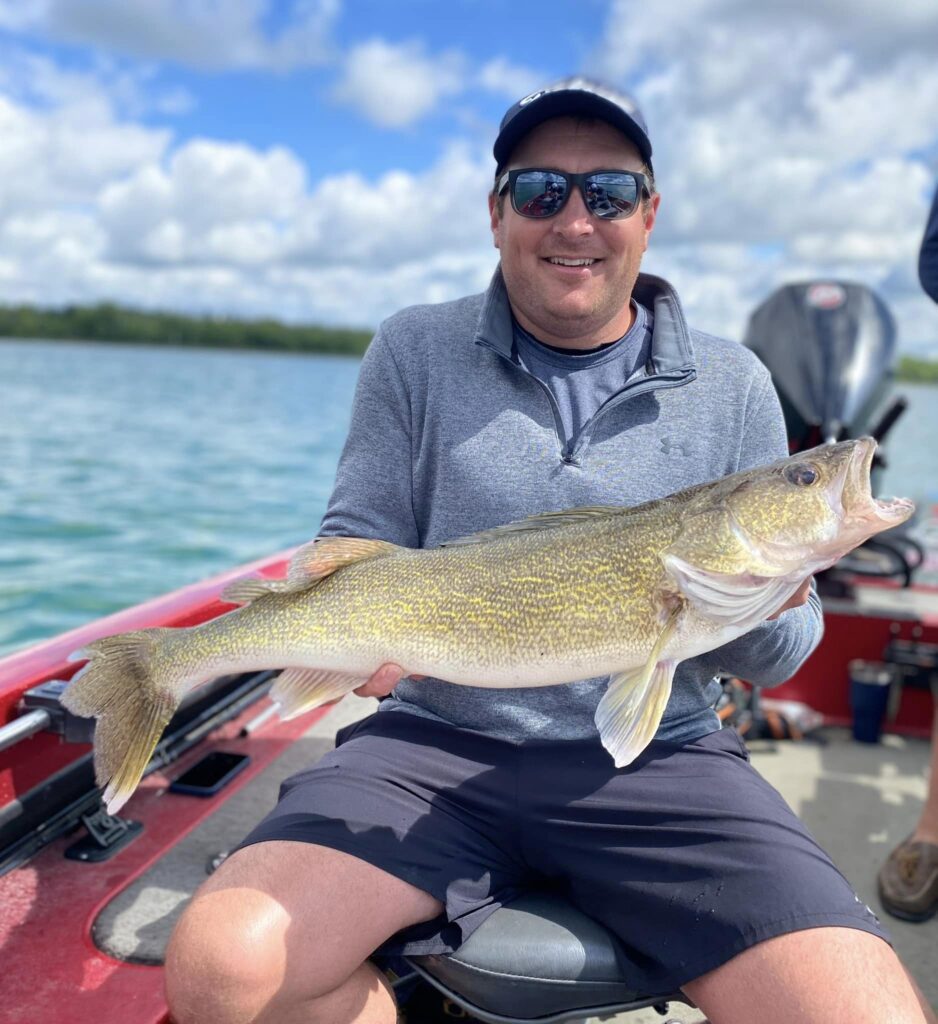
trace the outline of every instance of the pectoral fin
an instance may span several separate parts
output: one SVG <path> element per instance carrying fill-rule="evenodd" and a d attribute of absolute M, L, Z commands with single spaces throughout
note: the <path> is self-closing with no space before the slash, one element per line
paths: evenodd
<path fill-rule="evenodd" d="M 797 589 L 805 577 L 804 571 L 782 576 L 765 577 L 746 572 L 732 574 L 713 571 L 687 561 L 675 555 L 668 554 L 662 557 L 667 570 L 683 595 L 706 617 L 727 625 L 756 624 L 774 613 Z"/>
<path fill-rule="evenodd" d="M 337 700 L 365 682 L 367 677 L 360 677 L 345 673 L 316 669 L 292 668 L 282 671 L 271 689 L 270 697 L 278 706 L 282 719 L 289 719 L 329 701 Z"/>
<path fill-rule="evenodd" d="M 674 631 L 680 611 L 676 610 L 671 616 L 658 638 L 646 662 L 642 667 L 625 671 L 611 677 L 607 690 L 597 706 L 595 721 L 603 744 L 612 756 L 616 767 L 622 767 L 632 762 L 654 737 L 668 702 L 677 661 L 669 659 L 661 659 L 660 655 Z"/>

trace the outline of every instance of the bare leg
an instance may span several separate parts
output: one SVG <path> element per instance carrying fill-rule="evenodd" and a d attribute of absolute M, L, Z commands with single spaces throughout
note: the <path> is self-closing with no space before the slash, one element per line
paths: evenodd
<path fill-rule="evenodd" d="M 711 972 L 684 986 L 685 990 L 713 1024 L 733 1024 L 744 1021 L 757 1021 L 761 1024 L 830 1024 L 834 1021 L 855 1024 L 935 1024 L 935 1018 L 890 946 L 876 936 L 858 929 L 825 927 L 791 933 L 757 944 Z"/>
<path fill-rule="evenodd" d="M 394 999 L 382 976 L 366 959 L 386 938 L 408 925 L 431 919 L 443 909 L 434 897 L 357 858 L 335 850 L 306 843 L 279 841 L 249 846 L 230 856 L 197 892 L 173 933 L 166 957 L 166 989 L 172 1020 L 180 1024 L 392 1024 L 397 1019 Z"/>

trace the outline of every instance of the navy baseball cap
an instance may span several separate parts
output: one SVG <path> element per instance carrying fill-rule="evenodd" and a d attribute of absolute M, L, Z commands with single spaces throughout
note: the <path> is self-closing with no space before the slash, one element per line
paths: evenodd
<path fill-rule="evenodd" d="M 544 87 L 522 98 L 509 109 L 502 119 L 493 150 L 497 166 L 502 167 L 519 141 L 538 124 L 550 118 L 581 115 L 598 118 L 616 127 L 634 142 L 645 162 L 651 167 L 652 148 L 645 121 L 634 99 L 627 94 L 607 85 L 579 76 L 566 78 Z"/>

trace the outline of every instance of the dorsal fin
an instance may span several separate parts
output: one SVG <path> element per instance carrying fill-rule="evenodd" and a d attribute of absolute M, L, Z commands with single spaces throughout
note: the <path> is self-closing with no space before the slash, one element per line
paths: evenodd
<path fill-rule="evenodd" d="M 298 549 L 289 562 L 286 578 L 280 579 L 250 578 L 235 581 L 222 591 L 221 600 L 236 604 L 247 604 L 259 597 L 274 593 L 295 593 L 310 589 L 323 579 L 345 566 L 361 561 L 385 555 L 398 550 L 398 546 L 386 541 L 346 537 L 320 537 Z"/>
<path fill-rule="evenodd" d="M 519 521 L 501 525 L 466 536 L 446 541 L 440 546 L 445 547 L 460 546 L 483 543 L 510 534 L 530 531 L 554 529 L 574 523 L 622 513 L 629 509 L 619 506 L 586 506 L 578 508 L 535 514 Z"/>

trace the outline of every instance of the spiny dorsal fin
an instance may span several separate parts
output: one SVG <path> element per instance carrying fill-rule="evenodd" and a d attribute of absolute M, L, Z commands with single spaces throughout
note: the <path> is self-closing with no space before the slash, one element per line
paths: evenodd
<path fill-rule="evenodd" d="M 440 546 L 445 547 L 460 546 L 483 543 L 511 534 L 530 531 L 554 529 L 575 523 L 622 513 L 629 510 L 623 507 L 613 506 L 587 506 L 578 508 L 536 514 L 522 520 L 498 526 L 470 535 L 446 541 Z"/>
<path fill-rule="evenodd" d="M 295 593 L 307 590 L 342 567 L 361 561 L 392 553 L 398 546 L 386 541 L 345 537 L 321 537 L 300 548 L 291 558 L 285 579 L 250 578 L 236 581 L 228 586 L 221 594 L 221 600 L 236 604 L 246 604 L 262 596 L 273 593 Z"/>

